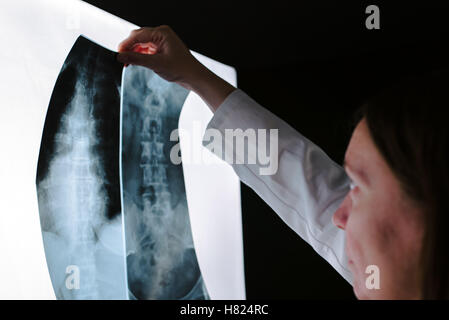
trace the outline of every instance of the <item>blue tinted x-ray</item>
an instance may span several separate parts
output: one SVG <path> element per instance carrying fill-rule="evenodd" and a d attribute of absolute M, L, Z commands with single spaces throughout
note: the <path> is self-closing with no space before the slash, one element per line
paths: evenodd
<path fill-rule="evenodd" d="M 176 85 L 168 83 L 149 70 L 142 67 L 127 67 L 122 76 L 123 66 L 116 61 L 116 54 L 81 36 L 77 40 L 64 63 L 55 85 L 48 109 L 42 138 L 36 179 L 40 219 L 47 263 L 56 297 L 62 299 L 209 299 L 200 271 L 193 244 L 186 199 L 182 167 L 170 162 L 170 150 L 175 144 L 169 140 L 171 131 L 177 128 L 180 112 L 188 91 Z"/>
<path fill-rule="evenodd" d="M 178 143 L 169 138 L 173 131 L 178 129 L 178 124 L 181 108 L 189 92 L 178 85 L 163 80 L 150 70 L 142 67 L 130 66 L 125 69 L 123 84 L 122 115 L 122 170 L 123 204 L 129 291 L 138 299 L 207 299 L 208 295 L 199 269 L 191 232 L 182 166 L 173 164 L 169 156 L 174 153 L 178 156 Z"/>

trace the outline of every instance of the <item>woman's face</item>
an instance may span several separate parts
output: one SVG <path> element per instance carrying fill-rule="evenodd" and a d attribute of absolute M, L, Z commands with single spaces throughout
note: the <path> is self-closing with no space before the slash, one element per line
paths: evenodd
<path fill-rule="evenodd" d="M 363 119 L 355 129 L 346 153 L 345 162 L 345 169 L 352 182 L 351 190 L 333 216 L 334 224 L 346 232 L 346 252 L 353 277 L 354 292 L 359 299 L 420 299 L 420 276 L 419 259 L 421 250 L 424 228 L 422 222 L 423 214 L 403 192 L 398 181 L 377 149 L 370 135 L 365 119 Z M 366 284 L 367 278 L 372 275 L 372 270 L 366 274 L 367 267 L 373 265 L 379 268 L 380 289 L 370 289 Z"/>

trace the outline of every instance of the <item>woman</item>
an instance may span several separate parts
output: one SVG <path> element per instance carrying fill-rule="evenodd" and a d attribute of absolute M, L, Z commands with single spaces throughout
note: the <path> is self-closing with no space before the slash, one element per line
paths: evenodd
<path fill-rule="evenodd" d="M 118 59 L 121 63 L 140 65 L 150 68 L 166 80 L 175 82 L 199 95 L 215 114 L 208 126 L 223 133 L 225 129 L 279 129 L 277 158 L 280 167 L 274 175 L 259 175 L 258 164 L 231 164 L 241 180 L 255 190 L 289 226 L 305 240 L 347 280 L 353 285 L 356 296 L 361 299 L 421 299 L 448 298 L 448 233 L 444 229 L 448 224 L 447 196 L 449 190 L 448 151 L 449 133 L 444 116 L 436 110 L 445 100 L 449 83 L 447 74 L 434 75 L 422 80 L 411 80 L 384 92 L 363 106 L 345 157 L 345 170 L 333 162 L 322 150 L 238 89 L 218 77 L 196 60 L 175 33 L 167 26 L 134 30 L 120 45 Z"/>

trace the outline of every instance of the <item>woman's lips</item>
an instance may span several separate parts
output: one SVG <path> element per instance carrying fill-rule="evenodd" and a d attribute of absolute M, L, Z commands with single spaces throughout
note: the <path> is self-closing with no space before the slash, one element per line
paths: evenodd
<path fill-rule="evenodd" d="M 348 251 L 347 247 L 345 248 L 346 256 L 348 261 L 348 265 L 354 265 L 354 262 L 351 258 L 350 254 L 349 253 L 349 249 Z"/>
<path fill-rule="evenodd" d="M 349 270 L 353 275 L 355 271 L 355 265 L 353 261 L 354 260 L 349 259 L 348 261 L 348 265 L 347 266 Z"/>
<path fill-rule="evenodd" d="M 353 263 L 352 259 L 350 258 L 349 249 L 348 251 L 348 247 L 346 244 L 345 248 L 345 252 L 348 262 L 349 263 Z"/>
<path fill-rule="evenodd" d="M 344 250 L 345 248 L 345 252 L 348 262 L 348 264 L 354 264 L 353 259 L 352 261 L 349 247 L 349 244 L 347 240 L 346 241 L 345 246 Z"/>

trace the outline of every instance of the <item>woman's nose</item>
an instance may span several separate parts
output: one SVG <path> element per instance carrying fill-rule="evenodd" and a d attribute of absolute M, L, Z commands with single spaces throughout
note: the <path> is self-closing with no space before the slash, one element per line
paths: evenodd
<path fill-rule="evenodd" d="M 333 221 L 334 225 L 343 230 L 345 230 L 346 225 L 349 215 L 351 208 L 351 200 L 349 192 L 348 194 L 343 201 L 340 206 L 336 211 L 333 216 Z"/>

